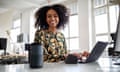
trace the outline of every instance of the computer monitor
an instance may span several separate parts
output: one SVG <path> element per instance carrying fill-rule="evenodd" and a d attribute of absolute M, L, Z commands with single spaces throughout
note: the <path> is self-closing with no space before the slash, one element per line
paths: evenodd
<path fill-rule="evenodd" d="M 17 37 L 17 42 L 20 43 L 28 43 L 29 42 L 29 38 L 28 34 L 24 33 L 20 33 Z"/>
<path fill-rule="evenodd" d="M 25 51 L 29 51 L 31 46 L 31 44 L 27 43 L 25 43 Z"/>
<path fill-rule="evenodd" d="M 120 8 L 119 10 L 119 14 L 117 27 L 116 32 L 114 45 L 114 53 L 117 53 L 115 54 L 120 55 Z"/>
<path fill-rule="evenodd" d="M 4 50 L 4 56 L 6 54 L 7 42 L 7 38 L 0 38 L 0 50 Z"/>
<path fill-rule="evenodd" d="M 22 43 L 23 41 L 23 33 L 19 34 L 17 37 L 17 41 L 18 43 Z"/>
<path fill-rule="evenodd" d="M 110 35 L 113 41 L 114 42 L 116 38 L 116 33 L 111 33 Z"/>

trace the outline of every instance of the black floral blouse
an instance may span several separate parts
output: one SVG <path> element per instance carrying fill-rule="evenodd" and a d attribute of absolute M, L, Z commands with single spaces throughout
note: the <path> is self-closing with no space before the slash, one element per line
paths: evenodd
<path fill-rule="evenodd" d="M 35 34 L 35 39 L 33 40 L 37 43 L 39 43 L 43 45 L 44 51 L 44 61 L 47 62 L 57 62 L 65 59 L 64 56 L 67 52 L 66 49 L 66 44 L 64 35 L 60 32 L 57 32 L 55 35 L 54 33 L 47 30 L 37 30 Z"/>

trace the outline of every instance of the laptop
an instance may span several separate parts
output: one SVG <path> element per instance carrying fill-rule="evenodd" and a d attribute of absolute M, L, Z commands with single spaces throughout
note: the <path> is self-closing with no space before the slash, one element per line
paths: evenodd
<path fill-rule="evenodd" d="M 106 42 L 98 41 L 94 47 L 90 54 L 87 58 L 88 59 L 82 60 L 77 61 L 80 63 L 87 63 L 94 62 L 99 58 L 106 47 L 108 43 L 109 42 Z"/>

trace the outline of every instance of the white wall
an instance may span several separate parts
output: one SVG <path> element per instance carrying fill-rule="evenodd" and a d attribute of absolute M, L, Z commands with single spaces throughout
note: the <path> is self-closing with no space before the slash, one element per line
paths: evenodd
<path fill-rule="evenodd" d="M 92 1 L 94 0 L 89 0 L 89 41 L 90 39 L 89 43 L 90 49 L 89 47 L 90 51 L 92 50 L 94 45 L 96 44 L 96 39 L 95 41 L 96 34 L 94 33 L 96 33 L 95 29 L 94 16 L 93 2 Z"/>
<path fill-rule="evenodd" d="M 80 41 L 79 39 L 80 43 L 79 46 L 80 44 L 79 48 L 80 46 L 80 51 L 89 50 L 89 13 L 88 9 L 89 11 L 88 6 L 88 0 L 78 0 L 79 5 L 78 3 L 78 10 L 79 20 L 79 24 L 80 30 L 79 28 L 80 34 L 79 32 L 80 36 Z"/>
<path fill-rule="evenodd" d="M 29 37 L 28 37 L 30 29 L 29 30 L 30 26 L 30 14 L 32 9 L 28 9 L 24 11 L 23 11 L 21 15 L 21 19 L 22 23 L 21 21 L 22 24 L 21 29 L 21 33 L 25 34 L 24 35 L 24 42 L 27 43 L 28 43 L 28 41 Z"/>
<path fill-rule="evenodd" d="M 0 37 L 7 37 L 6 30 L 10 30 L 12 26 L 12 23 L 13 11 L 7 11 L 7 12 L 0 14 Z"/>

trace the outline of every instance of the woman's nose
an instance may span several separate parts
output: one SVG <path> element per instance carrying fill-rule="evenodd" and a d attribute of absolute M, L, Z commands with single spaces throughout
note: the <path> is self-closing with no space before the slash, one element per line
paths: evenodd
<path fill-rule="evenodd" d="M 52 15 L 51 20 L 54 20 L 56 18 L 53 16 Z"/>

